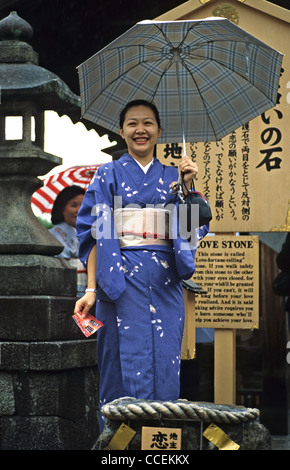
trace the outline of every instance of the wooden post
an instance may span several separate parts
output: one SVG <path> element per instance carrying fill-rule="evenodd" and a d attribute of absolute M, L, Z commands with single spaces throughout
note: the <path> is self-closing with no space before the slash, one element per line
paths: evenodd
<path fill-rule="evenodd" d="M 181 359 L 185 360 L 194 359 L 195 357 L 195 294 L 188 289 L 183 289 L 184 294 L 185 314 L 184 332 L 183 335 L 181 353 Z"/>
<path fill-rule="evenodd" d="M 215 332 L 214 355 L 214 361 L 215 365 L 214 370 L 214 402 L 217 404 L 234 404 L 236 400 L 236 329 L 216 329 Z"/>

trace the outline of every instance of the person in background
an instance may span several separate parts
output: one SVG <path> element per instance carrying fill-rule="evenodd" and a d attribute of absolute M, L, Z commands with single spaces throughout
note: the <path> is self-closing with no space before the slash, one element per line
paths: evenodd
<path fill-rule="evenodd" d="M 63 251 L 57 256 L 63 258 L 68 259 L 71 266 L 77 269 L 77 297 L 81 297 L 84 295 L 87 284 L 87 273 L 85 268 L 78 258 L 78 251 L 79 243 L 76 234 L 76 223 L 77 215 L 84 197 L 85 191 L 84 189 L 76 185 L 72 185 L 65 188 L 59 193 L 52 208 L 51 219 L 53 226 L 49 231 L 64 247 Z"/>

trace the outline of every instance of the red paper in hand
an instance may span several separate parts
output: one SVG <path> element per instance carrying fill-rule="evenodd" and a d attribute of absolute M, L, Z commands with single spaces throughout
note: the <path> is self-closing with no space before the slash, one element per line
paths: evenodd
<path fill-rule="evenodd" d="M 99 328 L 103 326 L 103 323 L 96 319 L 96 318 L 89 314 L 84 318 L 83 318 L 78 314 L 76 314 L 72 316 L 74 320 L 81 330 L 86 337 L 88 337 L 95 333 Z"/>

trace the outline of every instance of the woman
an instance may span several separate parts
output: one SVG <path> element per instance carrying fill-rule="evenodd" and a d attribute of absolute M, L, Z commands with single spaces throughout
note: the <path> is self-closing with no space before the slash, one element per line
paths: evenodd
<path fill-rule="evenodd" d="M 77 219 L 77 232 L 80 243 L 80 259 L 87 265 L 88 277 L 88 288 L 85 296 L 76 303 L 75 311 L 84 317 L 96 301 L 96 287 L 98 282 L 96 317 L 105 324 L 98 332 L 98 363 L 100 375 L 100 406 L 124 395 L 144 399 L 176 400 L 179 396 L 179 377 L 180 357 L 184 320 L 184 302 L 181 280 L 191 277 L 195 269 L 194 260 L 195 248 L 190 248 L 178 235 L 171 239 L 167 207 L 179 207 L 178 195 L 170 193 L 170 184 L 178 178 L 178 171 L 184 173 L 185 183 L 189 183 L 197 173 L 197 166 L 187 157 L 182 158 L 178 169 L 162 165 L 154 155 L 154 149 L 161 130 L 158 111 L 153 104 L 139 99 L 128 104 L 120 116 L 120 131 L 129 151 L 118 160 L 104 165 L 99 169 L 87 191 Z M 208 227 L 202 227 L 198 236 L 203 237 L 208 231 Z M 114 209 L 114 218 L 110 215 Z"/>
<path fill-rule="evenodd" d="M 64 247 L 63 251 L 57 256 L 63 258 L 68 259 L 71 266 L 77 269 L 77 297 L 82 297 L 85 293 L 85 289 L 87 285 L 87 276 L 85 268 L 78 258 L 78 240 L 76 234 L 76 223 L 77 215 L 84 197 L 85 190 L 78 186 L 74 185 L 65 188 L 59 193 L 55 201 L 52 209 L 51 218 L 52 224 L 55 226 L 48 230 Z"/>

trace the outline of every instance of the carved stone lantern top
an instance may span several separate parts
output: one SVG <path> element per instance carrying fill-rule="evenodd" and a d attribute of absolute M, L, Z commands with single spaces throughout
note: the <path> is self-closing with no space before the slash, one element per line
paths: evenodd
<path fill-rule="evenodd" d="M 0 39 L 17 40 L 22 40 L 26 41 L 32 38 L 33 34 L 33 30 L 29 23 L 23 19 L 19 17 L 15 11 L 12 11 L 9 16 L 8 16 L 1 21 L 0 30 Z"/>
<path fill-rule="evenodd" d="M 33 35 L 33 30 L 29 23 L 18 16 L 16 12 L 11 12 L 8 16 L 0 21 L 0 91 L 1 95 L 0 118 L 0 157 L 3 150 L 6 156 L 14 157 L 14 172 L 18 172 L 16 165 L 16 158 L 21 158 L 21 171 L 36 176 L 45 174 L 55 166 L 61 164 L 61 158 L 44 153 L 44 110 L 54 110 L 60 115 L 74 113 L 80 115 L 80 100 L 57 75 L 38 65 L 38 55 L 29 43 Z M 17 117 L 22 119 L 22 133 L 18 140 L 12 141 L 6 140 L 6 117 Z M 0 173 L 11 173 L 11 160 L 1 159 L 2 166 Z M 41 158 L 35 159 L 31 159 L 36 156 Z"/>
<path fill-rule="evenodd" d="M 32 38 L 33 32 L 32 27 L 24 20 L 18 16 L 16 12 L 11 12 L 10 15 L 0 21 L 0 78 L 2 105 L 11 98 L 36 102 L 39 110 L 47 110 L 51 109 L 61 113 L 68 113 L 80 108 L 80 98 L 72 92 L 64 82 L 55 74 L 38 65 L 38 55 L 28 42 Z"/>

